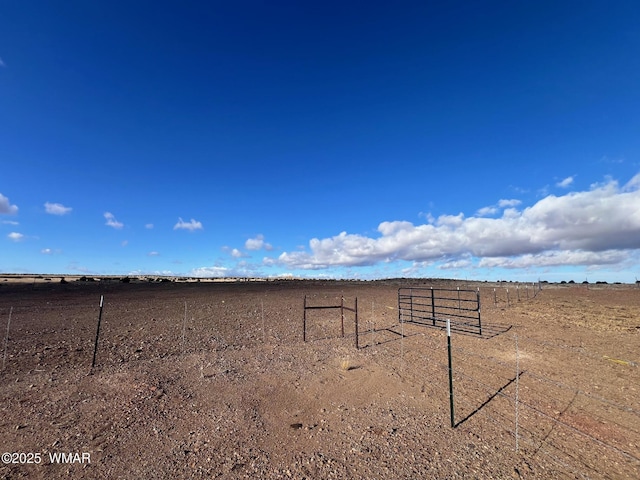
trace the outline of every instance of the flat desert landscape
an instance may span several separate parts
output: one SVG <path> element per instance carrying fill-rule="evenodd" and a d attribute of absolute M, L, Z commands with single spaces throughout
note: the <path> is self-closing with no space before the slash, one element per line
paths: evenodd
<path fill-rule="evenodd" d="M 166 279 L 21 278 L 0 276 L 0 326 L 3 362 L 0 374 L 0 479 L 116 478 L 335 479 L 498 478 L 640 479 L 640 289 L 635 285 L 527 284 L 405 279 L 377 281 L 170 281 Z M 451 341 L 454 417 L 451 423 L 447 335 L 443 328 L 398 321 L 398 289 L 410 287 L 480 291 L 482 335 L 453 330 Z M 306 343 L 303 339 L 304 296 L 308 305 L 321 306 L 358 305 L 358 349 L 356 345 L 354 312 L 344 310 L 344 337 L 340 308 L 306 310 Z M 92 369 L 101 295 L 103 303 L 95 365 Z"/>

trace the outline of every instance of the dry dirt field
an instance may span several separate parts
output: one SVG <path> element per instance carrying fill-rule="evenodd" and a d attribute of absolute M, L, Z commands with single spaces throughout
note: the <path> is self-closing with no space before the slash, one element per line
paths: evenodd
<path fill-rule="evenodd" d="M 374 282 L 281 281 L 222 283 L 71 281 L 61 284 L 58 278 L 26 283 L 0 279 L 0 325 L 4 369 L 0 373 L 0 453 L 6 453 L 0 466 L 1 479 L 116 478 L 412 479 L 421 478 L 587 478 L 640 479 L 640 289 L 630 285 L 543 285 L 541 292 L 529 285 L 393 280 Z M 483 336 L 452 333 L 455 428 L 450 425 L 447 340 L 444 330 L 398 322 L 397 287 L 412 286 L 481 288 Z M 360 349 L 355 349 L 354 314 L 345 311 L 345 337 L 340 336 L 340 310 L 308 310 L 307 343 L 302 338 L 303 297 L 312 305 L 339 305 L 342 294 L 348 307 L 358 299 Z M 91 368 L 101 294 L 104 301 L 95 369 Z M 74 455 L 59 464 L 61 453 Z"/>

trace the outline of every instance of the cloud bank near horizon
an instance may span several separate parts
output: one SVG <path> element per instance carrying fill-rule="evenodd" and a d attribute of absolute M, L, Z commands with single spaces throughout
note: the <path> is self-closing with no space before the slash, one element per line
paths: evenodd
<path fill-rule="evenodd" d="M 640 249 L 640 173 L 622 187 L 612 178 L 601 184 L 593 184 L 588 191 L 571 192 L 561 196 L 548 195 L 533 205 L 519 210 L 519 200 L 500 200 L 496 205 L 479 209 L 475 216 L 465 217 L 462 213 L 434 218 L 429 215 L 426 224 L 416 225 L 407 221 L 387 221 L 380 223 L 377 229 L 380 235 L 375 237 L 344 232 L 329 238 L 309 240 L 309 251 L 284 252 L 276 259 L 265 259 L 266 264 L 278 264 L 292 269 L 317 270 L 338 267 L 370 266 L 400 260 L 417 263 L 443 261 L 450 265 L 460 262 L 471 266 L 470 258 L 479 258 L 478 267 L 526 268 L 540 266 L 585 265 L 609 265 L 624 262 L 630 250 Z M 501 212 L 501 216 L 494 218 L 487 217 Z M 563 187 L 571 183 L 565 179 Z"/>

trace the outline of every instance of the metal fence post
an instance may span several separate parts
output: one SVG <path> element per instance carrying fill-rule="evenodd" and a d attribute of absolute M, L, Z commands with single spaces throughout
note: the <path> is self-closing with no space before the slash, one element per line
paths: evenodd
<path fill-rule="evenodd" d="M 451 333 L 450 326 L 450 320 L 446 319 L 447 337 L 448 361 L 449 385 L 450 414 L 451 428 L 455 428 L 454 401 L 453 384 L 452 361 Z"/>
<path fill-rule="evenodd" d="M 359 349 L 359 343 L 358 322 L 358 301 L 356 296 L 355 301 L 355 341 L 356 349 Z"/>
<path fill-rule="evenodd" d="M 478 319 L 479 333 L 480 336 L 482 336 L 481 314 L 481 306 L 480 297 L 479 286 L 476 293 L 477 297 Z"/>
<path fill-rule="evenodd" d="M 516 364 L 516 374 L 515 409 L 515 447 L 516 453 L 519 449 L 519 411 L 518 407 L 519 401 L 519 377 L 520 373 L 519 366 L 519 359 L 518 338 L 515 334 L 515 342 Z"/>
<path fill-rule="evenodd" d="M 99 337 L 101 321 L 103 310 L 103 295 L 101 295 L 99 311 L 99 316 L 97 325 L 97 329 L 94 347 L 93 359 L 92 362 L 91 369 L 92 371 L 95 366 L 96 356 L 97 352 Z"/>
<path fill-rule="evenodd" d="M 411 288 L 409 293 L 410 297 L 410 318 L 413 323 L 414 318 L 413 317 L 413 293 Z"/>
<path fill-rule="evenodd" d="M 341 304 L 340 308 L 341 312 L 341 336 L 344 337 L 344 298 L 345 297 L 341 296 Z"/>
<path fill-rule="evenodd" d="M 436 324 L 435 304 L 435 300 L 433 287 L 431 287 L 431 292 L 432 312 L 433 326 L 437 325 Z"/>

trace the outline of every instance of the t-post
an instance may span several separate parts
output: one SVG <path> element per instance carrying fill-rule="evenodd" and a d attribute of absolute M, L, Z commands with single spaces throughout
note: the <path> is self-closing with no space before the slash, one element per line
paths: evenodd
<path fill-rule="evenodd" d="M 98 345 L 101 321 L 103 309 L 103 295 L 101 295 L 100 302 L 99 316 L 97 325 L 97 329 L 94 347 L 93 359 L 92 361 L 91 372 L 95 366 L 96 356 Z"/>
<path fill-rule="evenodd" d="M 449 387 L 450 411 L 451 428 L 455 428 L 454 401 L 453 384 L 452 361 L 451 333 L 450 325 L 450 321 L 448 318 L 446 321 L 447 338 L 448 358 Z"/>

